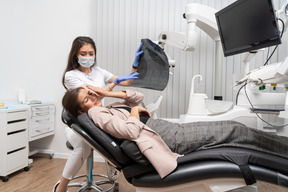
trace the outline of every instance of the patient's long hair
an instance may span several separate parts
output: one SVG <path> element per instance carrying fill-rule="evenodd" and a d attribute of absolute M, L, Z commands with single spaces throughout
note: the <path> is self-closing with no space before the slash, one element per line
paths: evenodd
<path fill-rule="evenodd" d="M 85 89 L 82 87 L 78 87 L 78 88 L 70 90 L 68 90 L 65 94 L 62 99 L 62 105 L 65 110 L 71 115 L 75 116 L 76 117 L 80 114 L 81 108 L 80 104 L 77 100 L 80 90 Z"/>
<path fill-rule="evenodd" d="M 79 67 L 78 59 L 77 55 L 81 47 L 86 44 L 90 44 L 93 48 L 95 51 L 95 62 L 92 66 L 93 68 L 96 64 L 96 52 L 97 52 L 95 43 L 92 38 L 84 36 L 79 36 L 73 41 L 71 49 L 69 54 L 68 61 L 67 65 L 62 78 L 62 82 L 63 86 L 67 89 L 65 86 L 64 82 L 65 80 L 65 73 L 71 70 L 75 69 Z"/>

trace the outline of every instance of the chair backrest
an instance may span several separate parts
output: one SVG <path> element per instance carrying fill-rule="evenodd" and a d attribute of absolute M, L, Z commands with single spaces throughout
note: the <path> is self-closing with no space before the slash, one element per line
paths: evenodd
<path fill-rule="evenodd" d="M 82 137 L 88 144 L 108 161 L 113 164 L 116 168 L 120 170 L 125 169 L 124 174 L 126 178 L 130 177 L 154 170 L 153 166 L 150 163 L 147 158 L 143 155 L 134 141 L 117 139 L 103 131 L 103 130 L 94 124 L 94 123 L 86 113 L 81 114 L 76 118 L 70 115 L 66 111 L 62 110 L 62 121 L 75 131 L 78 135 Z"/>
<path fill-rule="evenodd" d="M 117 139 L 106 133 L 101 129 L 95 125 L 93 121 L 91 120 L 87 114 L 88 113 L 84 113 L 78 116 L 78 118 L 79 124 L 84 131 L 90 136 L 93 141 L 98 143 L 97 145 L 106 150 L 105 153 L 107 153 L 107 152 L 113 156 L 118 162 L 118 163 L 124 165 L 129 164 L 133 161 L 121 150 L 120 145 L 123 140 L 121 140 Z"/>
<path fill-rule="evenodd" d="M 119 145 L 121 141 L 114 138 L 110 136 L 103 131 L 95 125 L 93 121 L 89 118 L 87 114 L 85 113 L 76 117 L 73 116 L 63 109 L 62 111 L 61 118 L 63 122 L 71 128 L 94 148 L 96 147 L 98 151 L 108 159 L 116 166 L 119 168 L 122 168 L 122 165 L 131 162 L 131 158 L 130 160 L 125 154 L 124 155 L 120 148 Z"/>
<path fill-rule="evenodd" d="M 71 127 L 76 133 L 82 137 L 84 141 L 85 141 L 95 150 L 109 162 L 113 164 L 117 169 L 121 169 L 123 168 L 123 164 L 122 164 L 116 159 L 114 157 L 110 152 L 106 150 L 106 148 L 102 146 L 96 141 L 84 130 L 83 129 L 79 124 L 72 124 Z"/>

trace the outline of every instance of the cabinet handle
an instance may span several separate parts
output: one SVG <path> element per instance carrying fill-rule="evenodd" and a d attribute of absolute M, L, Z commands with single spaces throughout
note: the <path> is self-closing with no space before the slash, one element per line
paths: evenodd
<path fill-rule="evenodd" d="M 50 130 L 50 125 L 49 127 L 38 129 L 37 128 L 36 132 L 46 132 L 46 130 Z"/>
<path fill-rule="evenodd" d="M 43 112 L 41 113 L 36 113 L 37 116 L 43 116 L 51 114 L 48 112 Z"/>
<path fill-rule="evenodd" d="M 35 108 L 35 109 L 39 111 L 43 111 L 48 110 L 50 109 L 49 105 L 48 107 L 43 107 L 39 108 L 41 107 Z"/>
<path fill-rule="evenodd" d="M 40 123 L 45 123 L 49 122 L 50 118 L 46 118 L 48 119 L 35 120 L 35 122 Z"/>

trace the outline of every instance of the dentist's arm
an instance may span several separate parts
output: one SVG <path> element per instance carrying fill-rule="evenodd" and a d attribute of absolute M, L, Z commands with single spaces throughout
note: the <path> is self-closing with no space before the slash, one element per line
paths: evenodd
<path fill-rule="evenodd" d="M 117 83 L 116 85 L 114 82 L 111 83 L 103 89 L 106 91 L 112 91 L 115 86 L 116 88 Z M 117 78 L 115 75 L 115 78 L 113 80 Z"/>
<path fill-rule="evenodd" d="M 132 83 L 134 79 L 138 79 L 138 75 L 140 74 L 134 71 L 133 71 L 129 74 L 128 74 L 120 76 L 116 77 L 118 76 L 114 76 L 110 79 L 109 83 L 111 83 L 103 89 L 107 91 L 112 91 L 115 86 L 117 85 L 124 86 L 128 86 Z"/>
<path fill-rule="evenodd" d="M 117 84 L 118 86 L 118 84 L 124 86 L 126 85 L 127 86 L 131 84 L 134 79 L 138 79 L 138 77 L 139 73 L 135 72 L 130 72 L 132 73 L 121 76 L 118 76 L 115 80 L 114 78 L 113 83 Z"/>
<path fill-rule="evenodd" d="M 134 79 L 138 79 L 138 77 L 139 73 L 137 73 L 137 69 L 139 64 L 139 62 L 141 55 L 145 52 L 141 51 L 141 50 L 143 43 L 141 43 L 136 52 L 134 61 L 132 65 L 132 69 L 130 74 L 125 75 L 123 75 L 127 77 L 127 76 L 130 78 L 124 78 L 121 76 L 119 76 L 123 78 L 121 80 L 118 84 L 117 81 L 119 81 L 119 80 L 116 79 L 119 78 L 118 76 L 115 80 L 115 78 L 114 76 L 113 82 L 117 84 L 117 85 L 124 86 L 128 86 L 132 84 L 130 83 L 132 83 Z M 114 81 L 116 80 L 116 82 Z"/>

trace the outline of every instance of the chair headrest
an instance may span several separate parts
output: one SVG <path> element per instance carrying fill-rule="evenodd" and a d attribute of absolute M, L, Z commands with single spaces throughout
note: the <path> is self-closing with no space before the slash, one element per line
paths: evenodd
<path fill-rule="evenodd" d="M 78 119 L 75 117 L 71 115 L 66 111 L 64 109 L 62 110 L 61 119 L 63 123 L 68 125 L 70 127 L 72 123 L 78 123 Z"/>

